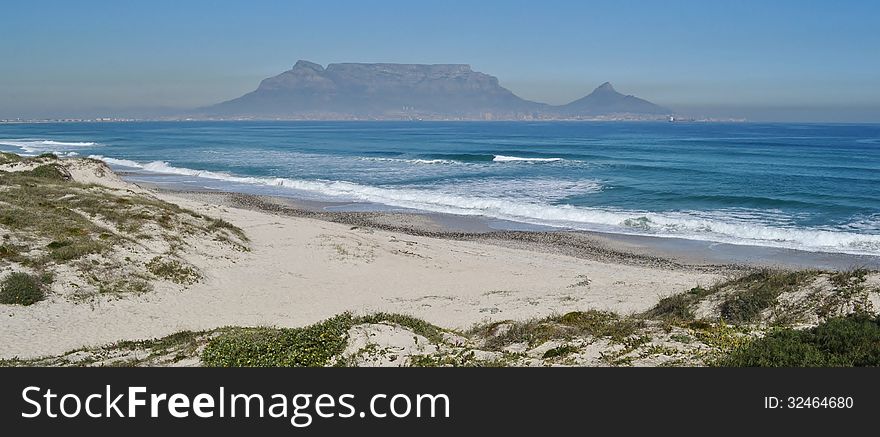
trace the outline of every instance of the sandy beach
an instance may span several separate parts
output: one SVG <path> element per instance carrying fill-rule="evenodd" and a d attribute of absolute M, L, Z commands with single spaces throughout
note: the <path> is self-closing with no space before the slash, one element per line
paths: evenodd
<path fill-rule="evenodd" d="M 742 348 L 776 328 L 810 329 L 836 317 L 873 313 L 880 304 L 880 276 L 859 263 L 867 258 L 763 250 L 600 233 L 517 229 L 482 217 L 386 210 L 368 205 L 340 205 L 281 197 L 214 191 L 173 190 L 147 183 L 135 184 L 96 159 L 60 159 L 53 155 L 24 158 L 6 153 L 0 163 L 0 231 L 0 275 L 2 282 L 0 362 L 10 365 L 156 365 L 537 366 L 554 365 L 605 366 L 728 365 Z M 267 353 L 276 346 L 308 360 L 273 361 L 289 352 Z"/>
<path fill-rule="evenodd" d="M 294 327 L 309 324 L 346 311 L 362 314 L 379 311 L 409 314 L 446 327 L 463 329 L 479 322 L 522 319 L 586 309 L 609 310 L 625 314 L 646 310 L 665 296 L 700 285 L 708 285 L 723 277 L 724 269 L 682 265 L 671 261 L 616 252 L 585 241 L 547 233 L 528 233 L 528 240 L 514 234 L 486 234 L 479 238 L 461 234 L 439 232 L 436 224 L 424 223 L 422 216 L 369 214 L 337 213 L 331 217 L 288 206 L 283 201 L 232 194 L 162 193 L 154 195 L 171 203 L 228 221 L 241 228 L 250 239 L 250 252 L 234 252 L 222 257 L 188 254 L 186 258 L 203 272 L 204 280 L 181 290 L 162 286 L 142 295 L 78 302 L 56 296 L 28 307 L 0 306 L 0 316 L 5 320 L 0 347 L 0 357 L 31 357 L 62 353 L 83 346 L 104 344 L 116 341 L 158 337 L 182 330 L 199 330 L 229 325 Z M 391 231 L 401 223 L 409 223 L 409 229 L 422 228 L 422 234 Z"/>

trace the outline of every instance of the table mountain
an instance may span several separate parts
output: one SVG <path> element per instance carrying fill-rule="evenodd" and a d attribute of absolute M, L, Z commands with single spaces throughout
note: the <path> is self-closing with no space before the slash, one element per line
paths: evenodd
<path fill-rule="evenodd" d="M 256 90 L 243 96 L 206 109 L 208 113 L 223 115 L 280 116 L 306 114 L 332 114 L 362 116 L 382 116 L 412 114 L 446 114 L 454 116 L 479 116 L 485 113 L 510 115 L 530 113 L 546 105 L 524 100 L 499 85 L 497 78 L 483 73 L 473 71 L 470 66 L 461 64 L 439 64 L 435 65 L 378 63 L 374 64 L 349 63 L 329 64 L 326 68 L 314 63 L 300 60 L 290 70 L 262 81 Z"/>
<path fill-rule="evenodd" d="M 567 105 L 554 106 L 522 99 L 500 85 L 496 77 L 472 70 L 468 64 L 431 64 L 347 63 L 330 64 L 326 67 L 301 59 L 289 70 L 262 81 L 256 90 L 238 98 L 198 110 L 197 114 L 212 117 L 301 118 L 344 119 L 349 118 L 380 118 L 389 119 L 418 118 L 507 119 L 577 117 L 623 113 L 632 114 L 667 114 L 669 110 L 635 97 L 619 94 L 607 82 L 591 94 Z"/>

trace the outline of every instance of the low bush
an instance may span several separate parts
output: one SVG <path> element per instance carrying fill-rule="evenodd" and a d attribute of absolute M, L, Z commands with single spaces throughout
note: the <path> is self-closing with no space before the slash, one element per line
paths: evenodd
<path fill-rule="evenodd" d="M 208 342 L 202 354 L 202 361 L 205 366 L 216 367 L 318 367 L 327 365 L 333 357 L 339 355 L 347 345 L 347 331 L 354 323 L 352 316 L 346 313 L 307 327 L 278 329 L 268 328 L 230 328 Z"/>
<path fill-rule="evenodd" d="M 29 171 L 22 172 L 22 176 L 28 176 L 56 180 L 60 181 L 65 180 L 69 180 L 70 176 L 66 169 L 58 164 L 47 164 L 45 165 L 41 165 Z"/>
<path fill-rule="evenodd" d="M 880 316 L 873 316 L 862 313 L 856 313 L 848 316 L 830 319 L 813 328 L 805 330 L 782 329 L 750 342 L 743 347 L 736 349 L 718 361 L 715 365 L 738 367 L 829 367 L 852 366 L 880 366 Z"/>
<path fill-rule="evenodd" d="M 43 282 L 38 278 L 22 272 L 16 272 L 8 275 L 0 282 L 0 303 L 4 304 L 31 305 L 44 299 Z"/>
<path fill-rule="evenodd" d="M 542 358 L 545 359 L 563 357 L 578 351 L 578 349 L 571 345 L 563 345 L 548 350 L 543 354 Z"/>

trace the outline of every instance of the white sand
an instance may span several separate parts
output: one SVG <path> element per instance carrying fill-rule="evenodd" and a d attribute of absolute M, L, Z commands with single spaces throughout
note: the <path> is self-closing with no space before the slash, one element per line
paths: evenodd
<path fill-rule="evenodd" d="M 154 338 L 182 330 L 201 330 L 227 325 L 303 326 L 348 310 L 358 313 L 382 311 L 409 314 L 447 328 L 464 328 L 488 320 L 523 319 L 592 308 L 617 311 L 624 314 L 647 309 L 664 296 L 714 282 L 719 276 L 689 271 L 676 271 L 594 262 L 572 257 L 499 247 L 494 245 L 420 237 L 371 230 L 305 218 L 296 218 L 206 204 L 162 194 L 163 199 L 227 220 L 242 228 L 252 240 L 250 253 L 236 253 L 229 258 L 192 255 L 189 260 L 202 269 L 206 280 L 182 291 L 162 288 L 146 295 L 83 304 L 57 298 L 27 307 L 0 305 L 0 357 L 30 357 L 62 353 L 82 346 L 104 344 L 126 339 Z M 589 285 L 575 285 L 589 278 Z"/>

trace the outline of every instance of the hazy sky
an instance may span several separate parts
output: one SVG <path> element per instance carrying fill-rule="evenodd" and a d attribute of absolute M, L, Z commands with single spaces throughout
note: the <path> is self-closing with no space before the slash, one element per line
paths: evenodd
<path fill-rule="evenodd" d="M 323 64 L 339 62 L 462 63 L 498 77 L 502 84 L 524 98 L 551 103 L 565 103 L 583 96 L 604 81 L 611 81 L 620 92 L 637 95 L 687 114 L 781 120 L 880 121 L 880 1 L 854 1 L 545 1 L 253 1 L 24 1 L 4 0 L 0 12 L 0 117 L 62 115 L 143 108 L 188 108 L 227 100 L 254 89 L 261 79 L 289 69 L 298 58 Z"/>

